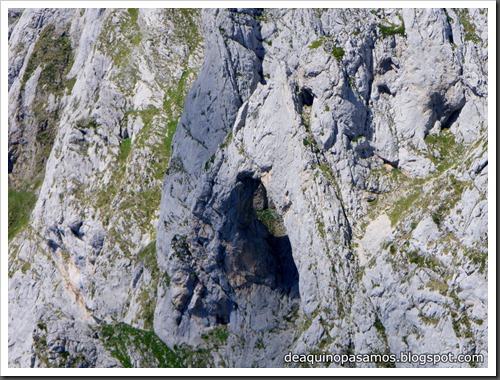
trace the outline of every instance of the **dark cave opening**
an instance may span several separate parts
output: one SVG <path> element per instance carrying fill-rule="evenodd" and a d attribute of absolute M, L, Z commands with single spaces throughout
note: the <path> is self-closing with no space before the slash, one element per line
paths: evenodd
<path fill-rule="evenodd" d="M 378 93 L 383 94 L 385 94 L 392 95 L 392 94 L 389 88 L 386 84 L 379 84 L 378 86 L 377 84 L 377 89 Z"/>
<path fill-rule="evenodd" d="M 268 194 L 267 189 L 259 178 L 255 178 L 253 173 L 245 172 L 239 174 L 235 185 L 222 203 L 212 210 L 222 217 L 222 224 L 217 226 L 216 247 L 209 252 L 205 250 L 212 241 L 198 238 L 193 242 L 203 253 L 199 261 L 200 267 L 195 270 L 196 250 L 193 250 L 187 238 L 180 235 L 172 240 L 172 246 L 177 258 L 186 264 L 184 269 L 187 274 L 183 285 L 186 290 L 184 297 L 177 297 L 175 306 L 179 313 L 177 324 L 180 325 L 183 314 L 187 313 L 214 326 L 233 324 L 239 327 L 256 331 L 262 331 L 277 328 L 286 330 L 300 307 L 299 273 L 293 257 L 292 245 L 288 236 L 279 207 Z"/>
<path fill-rule="evenodd" d="M 286 294 L 290 294 L 293 298 L 298 296 L 298 280 L 299 276 L 292 254 L 292 248 L 283 220 L 271 198 L 268 197 L 266 187 L 259 181 L 257 188 L 253 194 L 252 199 L 252 203 L 253 211 L 257 217 L 258 221 L 264 226 L 269 235 L 265 239 L 269 245 L 271 253 L 277 260 L 277 269 L 275 273 L 278 277 L 277 282 L 277 287 Z"/>
<path fill-rule="evenodd" d="M 450 116 L 447 119 L 443 120 L 441 127 L 442 130 L 451 128 L 451 127 L 458 119 L 463 108 L 463 106 L 458 109 L 452 112 Z"/>
<path fill-rule="evenodd" d="M 459 117 L 462 110 L 465 104 L 465 96 L 459 102 L 453 103 L 449 103 L 443 94 L 435 92 L 430 95 L 428 106 L 432 111 L 432 116 L 428 123 L 428 129 L 430 129 L 434 124 L 436 120 L 441 120 L 441 130 L 450 128 L 452 124 L 456 122 Z"/>
<path fill-rule="evenodd" d="M 307 88 L 302 88 L 299 94 L 299 96 L 300 104 L 303 106 L 312 106 L 314 100 L 314 96 L 311 90 Z"/>
<path fill-rule="evenodd" d="M 397 64 L 395 63 L 394 62 L 391 57 L 385 57 L 380 61 L 379 68 L 379 74 L 383 75 L 384 74 L 389 71 L 399 68 Z"/>
<path fill-rule="evenodd" d="M 234 216 L 232 225 L 229 230 L 230 234 L 227 238 L 232 241 L 234 248 L 225 258 L 225 265 L 228 276 L 233 289 L 241 289 L 250 287 L 254 285 L 264 285 L 284 296 L 295 299 L 299 297 L 299 274 L 292 255 L 292 247 L 281 217 L 272 200 L 268 197 L 266 188 L 260 180 L 247 176 L 240 178 L 238 184 L 231 194 Z"/>

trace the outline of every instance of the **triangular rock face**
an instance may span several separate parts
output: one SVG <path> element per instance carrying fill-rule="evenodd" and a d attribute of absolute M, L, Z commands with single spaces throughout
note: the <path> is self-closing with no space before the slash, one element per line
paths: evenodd
<path fill-rule="evenodd" d="M 488 138 L 487 129 L 487 11 L 478 9 L 139 9 L 37 10 L 9 10 L 9 363 L 13 366 L 143 366 L 214 366 L 259 367 L 306 365 L 285 360 L 287 353 L 380 354 L 452 352 L 484 355 L 484 362 L 440 363 L 444 366 L 487 366 L 487 229 Z M 418 364 L 358 362 L 348 366 L 422 366 Z"/>

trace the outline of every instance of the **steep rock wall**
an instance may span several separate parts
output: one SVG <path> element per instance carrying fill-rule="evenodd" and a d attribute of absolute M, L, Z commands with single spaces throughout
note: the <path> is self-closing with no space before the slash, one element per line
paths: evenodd
<path fill-rule="evenodd" d="M 9 16 L 9 363 L 13 366 L 283 366 L 286 352 L 356 353 L 444 352 L 484 354 L 486 363 L 453 364 L 457 366 L 487 365 L 487 173 L 487 12 L 479 9 L 222 9 L 192 10 L 114 9 L 10 10 Z"/>
<path fill-rule="evenodd" d="M 200 14 L 195 10 L 92 9 L 44 10 L 28 9 L 19 16 L 10 36 L 9 147 L 9 195 L 33 194 L 36 201 L 27 222 L 10 241 L 9 274 L 10 298 L 9 315 L 9 360 L 13 366 L 109 366 L 124 365 L 123 359 L 110 356 L 109 344 L 103 341 L 102 326 L 123 322 L 137 329 L 152 331 L 158 281 L 169 281 L 157 267 L 155 251 L 156 230 L 162 181 L 170 156 L 170 147 L 186 93 L 200 66 L 203 40 L 199 32 Z M 131 361 L 136 365 L 159 365 L 153 357 L 136 358 Z M 55 56 L 61 52 L 61 45 L 68 54 L 64 62 Z M 132 358 L 139 349 L 130 349 Z"/>
<path fill-rule="evenodd" d="M 227 73 L 228 62 L 207 54 L 201 74 L 187 99 L 181 125 L 190 125 L 174 144 L 176 170 L 171 166 L 165 179 L 159 227 L 158 262 L 172 277 L 171 287 L 160 294 L 154 328 L 168 344 L 202 345 L 207 332 L 222 329 L 228 333 L 227 348 L 219 351 L 234 366 L 283 365 L 284 351 L 311 352 L 320 347 L 329 352 L 484 352 L 486 298 L 465 284 L 474 282 L 486 285 L 484 261 L 487 252 L 484 171 L 479 182 L 469 177 L 472 162 L 485 160 L 486 123 L 477 119 L 485 110 L 485 76 L 471 85 L 469 78 L 485 70 L 485 12 L 460 10 L 265 10 L 262 14 L 233 9 L 218 12 L 219 32 L 232 42 L 242 19 L 251 31 L 259 30 L 263 51 L 260 78 L 255 88 L 235 106 L 218 103 L 209 117 L 204 117 L 211 104 L 212 86 L 238 75 L 237 68 Z M 477 208 L 472 227 L 464 223 L 455 231 L 456 216 L 469 201 Z M 257 211 L 252 205 L 252 198 L 261 183 L 273 208 Z M 218 138 L 218 150 L 200 146 L 213 138 L 212 128 L 224 128 L 226 139 Z M 253 50 L 238 32 L 238 63 Z M 276 247 L 276 229 L 281 229 L 287 248 Z M 461 233 L 475 234 L 473 252 Z M 251 53 L 247 65 L 256 67 Z M 227 19 L 235 26 L 227 32 Z M 275 263 L 287 263 L 287 271 Z M 469 113 L 472 102 L 477 110 Z"/>

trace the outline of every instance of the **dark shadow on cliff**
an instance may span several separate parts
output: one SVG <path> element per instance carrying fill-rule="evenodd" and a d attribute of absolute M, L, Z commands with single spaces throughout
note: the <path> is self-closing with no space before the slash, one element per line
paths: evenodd
<path fill-rule="evenodd" d="M 223 240 L 229 243 L 223 259 L 223 266 L 227 274 L 229 282 L 236 293 L 241 289 L 247 288 L 253 285 L 264 285 L 284 296 L 292 298 L 299 298 L 298 285 L 299 275 L 292 254 L 292 248 L 281 218 L 272 201 L 267 198 L 267 192 L 259 179 L 243 176 L 238 182 L 227 201 L 225 225 L 221 230 Z"/>

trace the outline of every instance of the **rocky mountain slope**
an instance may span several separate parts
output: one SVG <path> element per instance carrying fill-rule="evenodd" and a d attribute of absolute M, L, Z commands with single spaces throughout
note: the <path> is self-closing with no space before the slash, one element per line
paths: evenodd
<path fill-rule="evenodd" d="M 9 364 L 22 367 L 284 366 L 287 352 L 302 353 L 482 353 L 485 363 L 444 363 L 440 366 L 487 366 L 488 343 L 487 292 L 487 143 L 487 11 L 479 9 L 176 9 L 28 9 L 9 12 Z M 360 366 L 379 366 L 385 363 L 356 363 Z"/>

